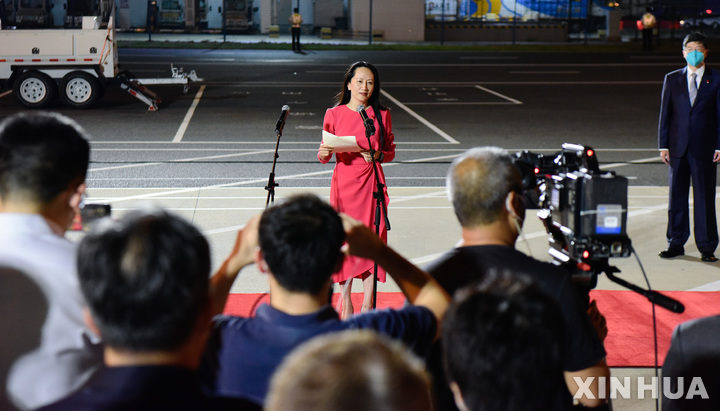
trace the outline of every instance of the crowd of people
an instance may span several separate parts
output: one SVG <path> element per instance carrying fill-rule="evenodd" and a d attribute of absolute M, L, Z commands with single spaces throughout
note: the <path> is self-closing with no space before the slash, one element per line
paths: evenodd
<path fill-rule="evenodd" d="M 372 178 L 395 153 L 390 114 L 379 102 L 380 81 L 376 67 L 360 61 L 349 68 L 337 104 L 325 115 L 324 130 L 335 135 L 357 135 L 357 151 L 343 151 L 323 141 L 317 155 L 322 164 L 337 156 L 329 203 L 311 194 L 292 195 L 249 220 L 238 233 L 232 251 L 215 272 L 211 272 L 210 245 L 199 230 L 183 218 L 162 208 L 144 208 L 98 222 L 77 244 L 63 236 L 82 202 L 90 155 L 88 136 L 74 121 L 54 113 L 17 114 L 0 123 L 0 304 L 3 329 L 13 337 L 2 339 L 0 409 L 43 410 L 419 410 L 568 410 L 582 408 L 609 409 L 604 381 L 610 376 L 603 342 L 608 330 L 596 305 L 584 306 L 566 271 L 550 263 L 538 261 L 513 248 L 526 218 L 520 173 L 507 152 L 494 146 L 471 149 L 452 162 L 447 177 L 448 194 L 461 228 L 461 242 L 423 269 L 413 264 L 386 244 L 388 228 L 381 220 L 377 234 L 371 227 L 376 204 L 352 198 L 359 193 L 387 197 L 383 179 Z M 666 364 L 668 375 L 689 375 L 689 341 L 704 339 L 699 358 L 706 371 L 718 366 L 717 344 L 710 338 L 719 321 L 709 320 L 677 329 Z M 359 314 L 346 297 L 353 277 L 368 283 L 374 265 L 392 278 L 407 300 L 400 309 L 372 309 L 369 293 Z M 222 314 L 232 285 L 242 279 L 242 269 L 253 264 L 267 277 L 270 300 L 249 317 Z M 341 284 L 341 309 L 330 305 L 334 282 Z M 709 402 L 671 409 L 712 409 L 718 405 L 712 394 Z M 350 125 L 366 107 L 368 120 Z M 580 394 L 577 381 L 593 380 Z"/>
<path fill-rule="evenodd" d="M 477 266 L 475 278 L 467 277 L 452 287 L 438 271 L 431 275 L 397 253 L 366 224 L 338 211 L 315 195 L 296 195 L 266 209 L 239 231 L 232 252 L 212 275 L 209 245 L 197 228 L 177 215 L 158 208 L 137 209 L 116 219 L 101 220 L 77 245 L 65 239 L 63 227 L 68 227 L 81 202 L 90 149 L 84 131 L 69 119 L 55 114 L 20 114 L 0 125 L 0 216 L 10 229 L 2 231 L 1 266 L 17 274 L 2 273 L 5 278 L 27 278 L 39 287 L 37 307 L 45 307 L 45 321 L 36 321 L 40 330 L 22 329 L 35 334 L 36 345 L 20 351 L 5 370 L 8 403 L 20 409 L 69 410 L 130 409 L 136 410 L 289 409 L 337 410 L 346 408 L 404 410 L 446 409 L 431 381 L 445 381 L 443 369 L 426 365 L 437 351 L 443 332 L 456 361 L 447 361 L 448 381 L 459 409 L 481 409 L 473 390 L 489 378 L 461 367 L 489 361 L 498 354 L 482 340 L 485 335 L 505 335 L 490 342 L 545 338 L 545 344 L 534 344 L 537 354 L 550 364 L 518 361 L 555 377 L 541 379 L 553 391 L 541 390 L 551 403 L 570 410 L 573 401 L 562 370 L 584 366 L 564 359 L 566 321 L 557 315 L 559 297 L 543 292 L 520 291 L 531 286 L 526 273 L 512 266 L 503 271 L 504 285 L 477 288 L 473 280 L 487 280 L 494 272 Z M 405 295 L 407 303 L 400 309 L 369 310 L 342 319 L 329 300 L 334 278 L 349 256 L 365 259 L 384 268 Z M 270 301 L 249 318 L 221 314 L 231 286 L 251 263 L 268 277 Z M 442 325 L 454 291 L 475 286 L 470 292 L 491 295 L 494 302 L 483 310 L 488 319 L 483 330 L 466 325 L 477 313 L 472 299 L 455 301 L 451 316 L 458 329 Z M 530 409 L 513 392 L 517 385 L 516 375 L 503 379 L 492 378 L 493 403 L 517 404 L 517 409 Z M 507 208 L 503 197 L 490 220 L 517 218 L 524 210 Z M 521 315 L 531 328 L 511 329 L 500 318 Z M 487 349 L 463 352 L 456 339 L 474 341 Z M 539 293 L 545 297 L 537 302 L 531 298 L 508 313 L 506 304 Z M 498 374 L 505 365 L 503 361 L 485 370 Z M 589 360 L 605 355 L 600 344 Z M 465 167 L 465 156 L 451 168 Z M 493 155 L 508 156 L 492 148 Z"/>

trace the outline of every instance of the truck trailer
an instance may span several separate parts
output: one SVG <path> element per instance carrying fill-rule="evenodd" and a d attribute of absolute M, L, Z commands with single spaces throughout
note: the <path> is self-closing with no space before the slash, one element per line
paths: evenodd
<path fill-rule="evenodd" d="M 94 16 L 83 16 L 82 29 L 0 30 L 0 80 L 6 88 L 10 89 L 20 103 L 29 108 L 44 108 L 58 97 L 69 107 L 82 108 L 92 106 L 104 93 L 109 82 L 116 82 L 123 89 L 148 105 L 151 112 L 157 110 L 160 101 L 157 95 L 145 87 L 150 84 L 182 84 L 187 92 L 189 81 L 200 81 L 194 71 L 185 74 L 182 69 L 171 66 L 172 78 L 139 79 L 128 72 L 120 72 L 118 64 L 118 54 L 116 42 L 114 13 L 111 14 L 104 27 L 99 27 L 99 18 Z"/>

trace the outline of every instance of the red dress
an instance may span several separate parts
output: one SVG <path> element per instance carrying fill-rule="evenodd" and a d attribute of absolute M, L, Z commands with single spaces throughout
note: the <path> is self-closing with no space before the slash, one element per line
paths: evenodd
<path fill-rule="evenodd" d="M 376 189 L 376 180 L 373 174 L 372 162 L 366 162 L 360 153 L 339 152 L 335 153 L 336 163 L 331 181 L 330 202 L 335 209 L 360 221 L 375 230 L 375 203 L 373 195 Z M 339 136 L 355 136 L 358 145 L 363 149 L 369 149 L 364 126 L 360 114 L 343 104 L 327 110 L 324 118 L 323 130 Z M 339 272 L 333 274 L 333 282 L 340 282 L 360 275 L 366 271 L 372 272 L 374 267 L 373 261 L 352 256 L 348 256 Z M 381 111 L 385 134 L 384 144 L 380 150 L 384 154 L 383 162 L 392 161 L 395 155 L 395 147 L 390 112 L 386 110 Z M 374 120 L 376 132 L 370 139 L 374 149 L 377 150 L 380 142 L 380 128 L 372 107 L 367 107 L 366 114 Z M 384 192 L 385 204 L 390 203 L 381 162 L 377 161 L 380 182 L 385 186 Z M 380 237 L 387 243 L 387 229 L 383 218 L 380 224 Z M 378 281 L 385 282 L 385 271 L 378 266 Z M 326 164 L 330 159 L 321 160 L 318 153 L 319 160 Z"/>

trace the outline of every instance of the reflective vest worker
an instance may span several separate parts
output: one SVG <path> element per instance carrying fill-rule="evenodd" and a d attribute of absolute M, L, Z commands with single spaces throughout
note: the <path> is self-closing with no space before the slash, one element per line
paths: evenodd
<path fill-rule="evenodd" d="M 294 8 L 294 12 L 289 19 L 289 21 L 291 24 L 292 48 L 295 52 L 301 52 L 300 43 L 301 25 L 303 21 L 302 17 L 299 12 L 298 8 Z"/>
<path fill-rule="evenodd" d="M 657 23 L 655 16 L 652 13 L 648 12 L 642 16 L 642 23 L 643 29 L 654 29 Z"/>

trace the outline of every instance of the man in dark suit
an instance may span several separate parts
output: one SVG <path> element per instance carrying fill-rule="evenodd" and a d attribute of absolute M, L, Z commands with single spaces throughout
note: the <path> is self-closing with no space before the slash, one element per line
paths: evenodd
<path fill-rule="evenodd" d="M 703 262 L 717 262 L 714 252 L 718 244 L 718 235 L 715 211 L 716 163 L 720 157 L 720 72 L 706 67 L 704 61 L 708 53 L 707 38 L 699 33 L 690 33 L 683 40 L 683 55 L 688 63 L 686 67 L 667 74 L 664 79 L 658 133 L 661 160 L 669 165 L 669 179 L 670 193 L 667 234 L 668 248 L 659 253 L 660 258 L 673 258 L 684 254 L 684 245 L 690 235 L 688 199 L 690 183 L 692 179 L 694 208 L 694 237 Z"/>

